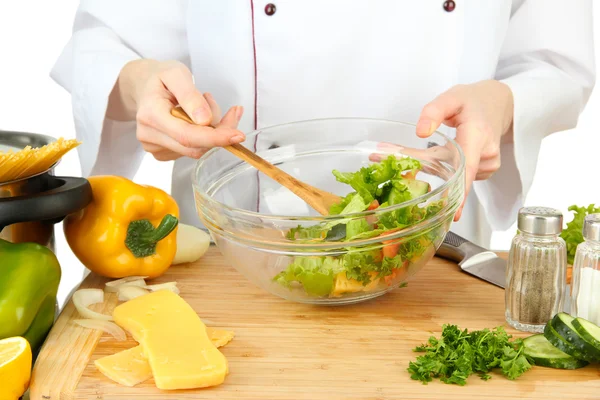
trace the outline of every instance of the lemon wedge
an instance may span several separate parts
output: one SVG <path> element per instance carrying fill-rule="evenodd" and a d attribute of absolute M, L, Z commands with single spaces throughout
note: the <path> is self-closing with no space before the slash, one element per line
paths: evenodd
<path fill-rule="evenodd" d="M 0 400 L 16 400 L 20 398 L 28 388 L 31 376 L 32 358 L 31 348 L 29 343 L 24 337 L 13 337 L 0 340 L 0 383 Z"/>

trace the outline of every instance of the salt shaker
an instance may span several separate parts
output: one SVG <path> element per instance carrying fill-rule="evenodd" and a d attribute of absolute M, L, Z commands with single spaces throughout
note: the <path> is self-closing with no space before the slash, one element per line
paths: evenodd
<path fill-rule="evenodd" d="M 526 207 L 519 210 L 518 219 L 518 231 L 511 244 L 506 275 L 505 303 L 506 309 L 505 314 L 507 322 L 516 329 L 529 332 L 543 332 L 546 323 L 556 314 L 562 311 L 566 286 L 566 267 L 567 259 L 565 241 L 559 236 L 563 226 L 563 216 L 559 210 L 543 207 Z"/>
<path fill-rule="evenodd" d="M 586 216 L 584 220 L 583 233 L 584 242 L 580 243 L 577 247 L 573 267 L 571 302 L 571 312 L 572 316 L 580 317 L 596 324 L 600 324 L 600 214 L 591 214 Z"/>

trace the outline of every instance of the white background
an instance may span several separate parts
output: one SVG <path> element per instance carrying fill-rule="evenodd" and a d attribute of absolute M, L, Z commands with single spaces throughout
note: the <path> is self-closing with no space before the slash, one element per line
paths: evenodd
<path fill-rule="evenodd" d="M 70 36 L 74 13 L 78 2 L 73 0 L 47 1 L 6 1 L 0 3 L 0 130 L 13 130 L 47 134 L 57 137 L 74 138 L 74 131 L 69 94 L 49 78 L 49 71 Z M 567 222 L 572 218 L 567 209 L 571 204 L 586 205 L 593 202 L 600 204 L 600 181 L 598 177 L 600 154 L 600 132 L 597 125 L 600 111 L 600 88 L 594 92 L 583 114 L 576 129 L 555 134 L 545 140 L 542 147 L 534 183 L 525 205 L 537 205 L 554 207 L 562 210 Z M 80 282 L 84 269 L 65 244 L 60 224 L 57 228 L 57 254 L 64 270 L 59 295 L 62 302 L 73 287 Z M 158 163 L 148 156 L 135 179 L 138 183 L 155 185 L 166 191 L 170 190 L 171 163 Z M 57 175 L 80 176 L 80 170 L 77 152 L 73 151 L 66 155 L 57 169 Z M 495 232 L 492 241 L 492 249 L 507 250 L 516 226 L 505 232 Z M 600 57 L 600 6 L 594 12 L 596 30 L 595 34 L 596 54 Z"/>

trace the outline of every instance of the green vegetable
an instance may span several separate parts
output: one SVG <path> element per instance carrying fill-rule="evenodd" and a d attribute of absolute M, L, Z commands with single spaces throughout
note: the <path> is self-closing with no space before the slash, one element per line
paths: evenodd
<path fill-rule="evenodd" d="M 572 322 L 573 326 L 582 337 L 596 349 L 600 352 L 600 327 L 589 321 L 585 319 L 581 318 L 575 318 Z"/>
<path fill-rule="evenodd" d="M 596 208 L 594 204 L 591 204 L 587 207 L 580 207 L 576 205 L 570 206 L 568 210 L 574 212 L 573 220 L 568 223 L 566 228 L 562 231 L 560 236 L 566 242 L 567 250 L 567 260 L 569 264 L 573 265 L 577 246 L 584 241 L 582 231 L 585 217 L 589 214 L 600 213 L 600 207 Z"/>
<path fill-rule="evenodd" d="M 573 325 L 574 317 L 566 313 L 560 312 L 549 322 L 559 335 L 563 337 L 566 341 L 572 345 L 580 352 L 587 355 L 594 360 L 600 360 L 600 351 L 587 341 L 582 336 Z"/>
<path fill-rule="evenodd" d="M 525 355 L 531 359 L 536 365 L 553 368 L 564 369 L 577 369 L 585 366 L 589 364 L 587 361 L 577 359 L 561 351 L 555 347 L 545 338 L 543 334 L 537 334 L 524 339 Z"/>
<path fill-rule="evenodd" d="M 284 271 L 277 275 L 274 280 L 284 286 L 289 287 L 292 282 L 297 282 L 303 285 L 306 292 L 317 296 L 324 296 L 329 294 L 333 287 L 335 275 L 343 270 L 340 260 L 328 256 L 326 257 L 297 257 L 293 263 Z"/>
<path fill-rule="evenodd" d="M 594 361 L 594 357 L 589 354 L 577 349 L 574 345 L 569 342 L 563 337 L 553 328 L 551 323 L 547 323 L 544 329 L 544 337 L 555 347 L 559 350 L 577 359 L 588 361 Z"/>
<path fill-rule="evenodd" d="M 531 368 L 531 364 L 524 352 L 523 341 L 519 339 L 511 340 L 512 336 L 507 334 L 502 327 L 498 327 L 493 330 L 485 329 L 470 332 L 466 329 L 461 331 L 456 325 L 445 324 L 440 339 L 431 336 L 427 343 L 417 347 L 414 351 L 426 353 L 409 364 L 408 370 L 413 380 L 419 380 L 425 384 L 437 378 L 448 384 L 466 385 L 469 375 L 478 374 L 482 380 L 491 379 L 489 372 L 495 368 L 500 368 L 503 374 L 509 379 L 515 379 Z"/>
<path fill-rule="evenodd" d="M 16 336 L 24 336 L 29 342 L 35 357 L 54 322 L 57 292 L 61 276 L 61 269 L 58 261 L 54 253 L 46 247 L 33 243 L 22 243 L 16 244 L 0 239 L 0 339 Z"/>
<path fill-rule="evenodd" d="M 364 200 L 368 204 L 376 198 L 381 196 L 385 190 L 382 185 L 390 185 L 392 180 L 400 179 L 399 175 L 404 171 L 411 170 L 418 170 L 422 167 L 419 161 L 408 157 L 399 159 L 392 155 L 378 163 L 374 163 L 368 166 L 362 168 L 357 172 L 352 173 L 348 172 L 340 172 L 334 169 L 333 174 L 339 182 L 349 184 Z M 335 206 L 329 211 L 332 213 L 341 213 L 340 206 Z"/>
<path fill-rule="evenodd" d="M 345 273 L 345 278 L 360 282 L 363 288 L 374 280 L 392 275 L 401 268 L 407 268 L 409 263 L 414 261 L 431 248 L 434 240 L 440 233 L 438 228 L 424 234 L 402 239 L 399 243 L 381 243 L 367 247 L 346 247 L 347 254 L 329 259 L 322 257 L 320 261 L 314 261 L 319 257 L 295 257 L 292 263 L 283 271 L 274 277 L 274 281 L 286 287 L 294 287 L 295 283 L 301 285 L 308 294 L 316 296 L 334 295 L 326 289 L 334 289 L 336 274 Z M 330 215 L 344 215 L 362 212 L 370 208 L 373 203 L 381 208 L 398 204 L 426 194 L 430 189 L 430 184 L 412 178 L 421 167 L 420 161 L 410 158 L 397 158 L 392 155 L 378 163 L 374 163 L 355 172 L 341 172 L 334 169 L 333 173 L 338 181 L 348 184 L 355 190 L 343 198 L 340 204 L 333 205 L 330 210 Z M 339 241 L 342 248 L 344 242 L 368 239 L 392 233 L 397 230 L 413 225 L 433 216 L 443 208 L 443 201 L 437 201 L 423 207 L 415 205 L 380 214 L 377 219 L 365 218 L 344 219 L 310 226 L 299 226 L 289 230 L 286 236 L 290 240 L 306 243 L 328 241 Z M 411 178 L 404 177 L 404 172 L 411 172 Z M 384 279 L 385 284 L 393 283 Z M 351 285 L 358 291 L 359 286 Z M 332 259 L 336 261 L 333 269 Z"/>

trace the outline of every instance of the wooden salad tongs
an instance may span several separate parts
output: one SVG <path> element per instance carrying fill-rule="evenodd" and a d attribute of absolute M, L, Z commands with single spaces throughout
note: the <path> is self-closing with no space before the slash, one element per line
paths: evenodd
<path fill-rule="evenodd" d="M 322 215 L 329 215 L 329 210 L 332 205 L 341 203 L 341 197 L 319 189 L 300 181 L 278 168 L 240 144 L 234 144 L 223 147 L 236 156 L 253 166 L 266 175 L 290 190 Z M 194 124 L 192 120 L 182 108 L 178 106 L 171 110 L 172 115 L 189 123 Z"/>

